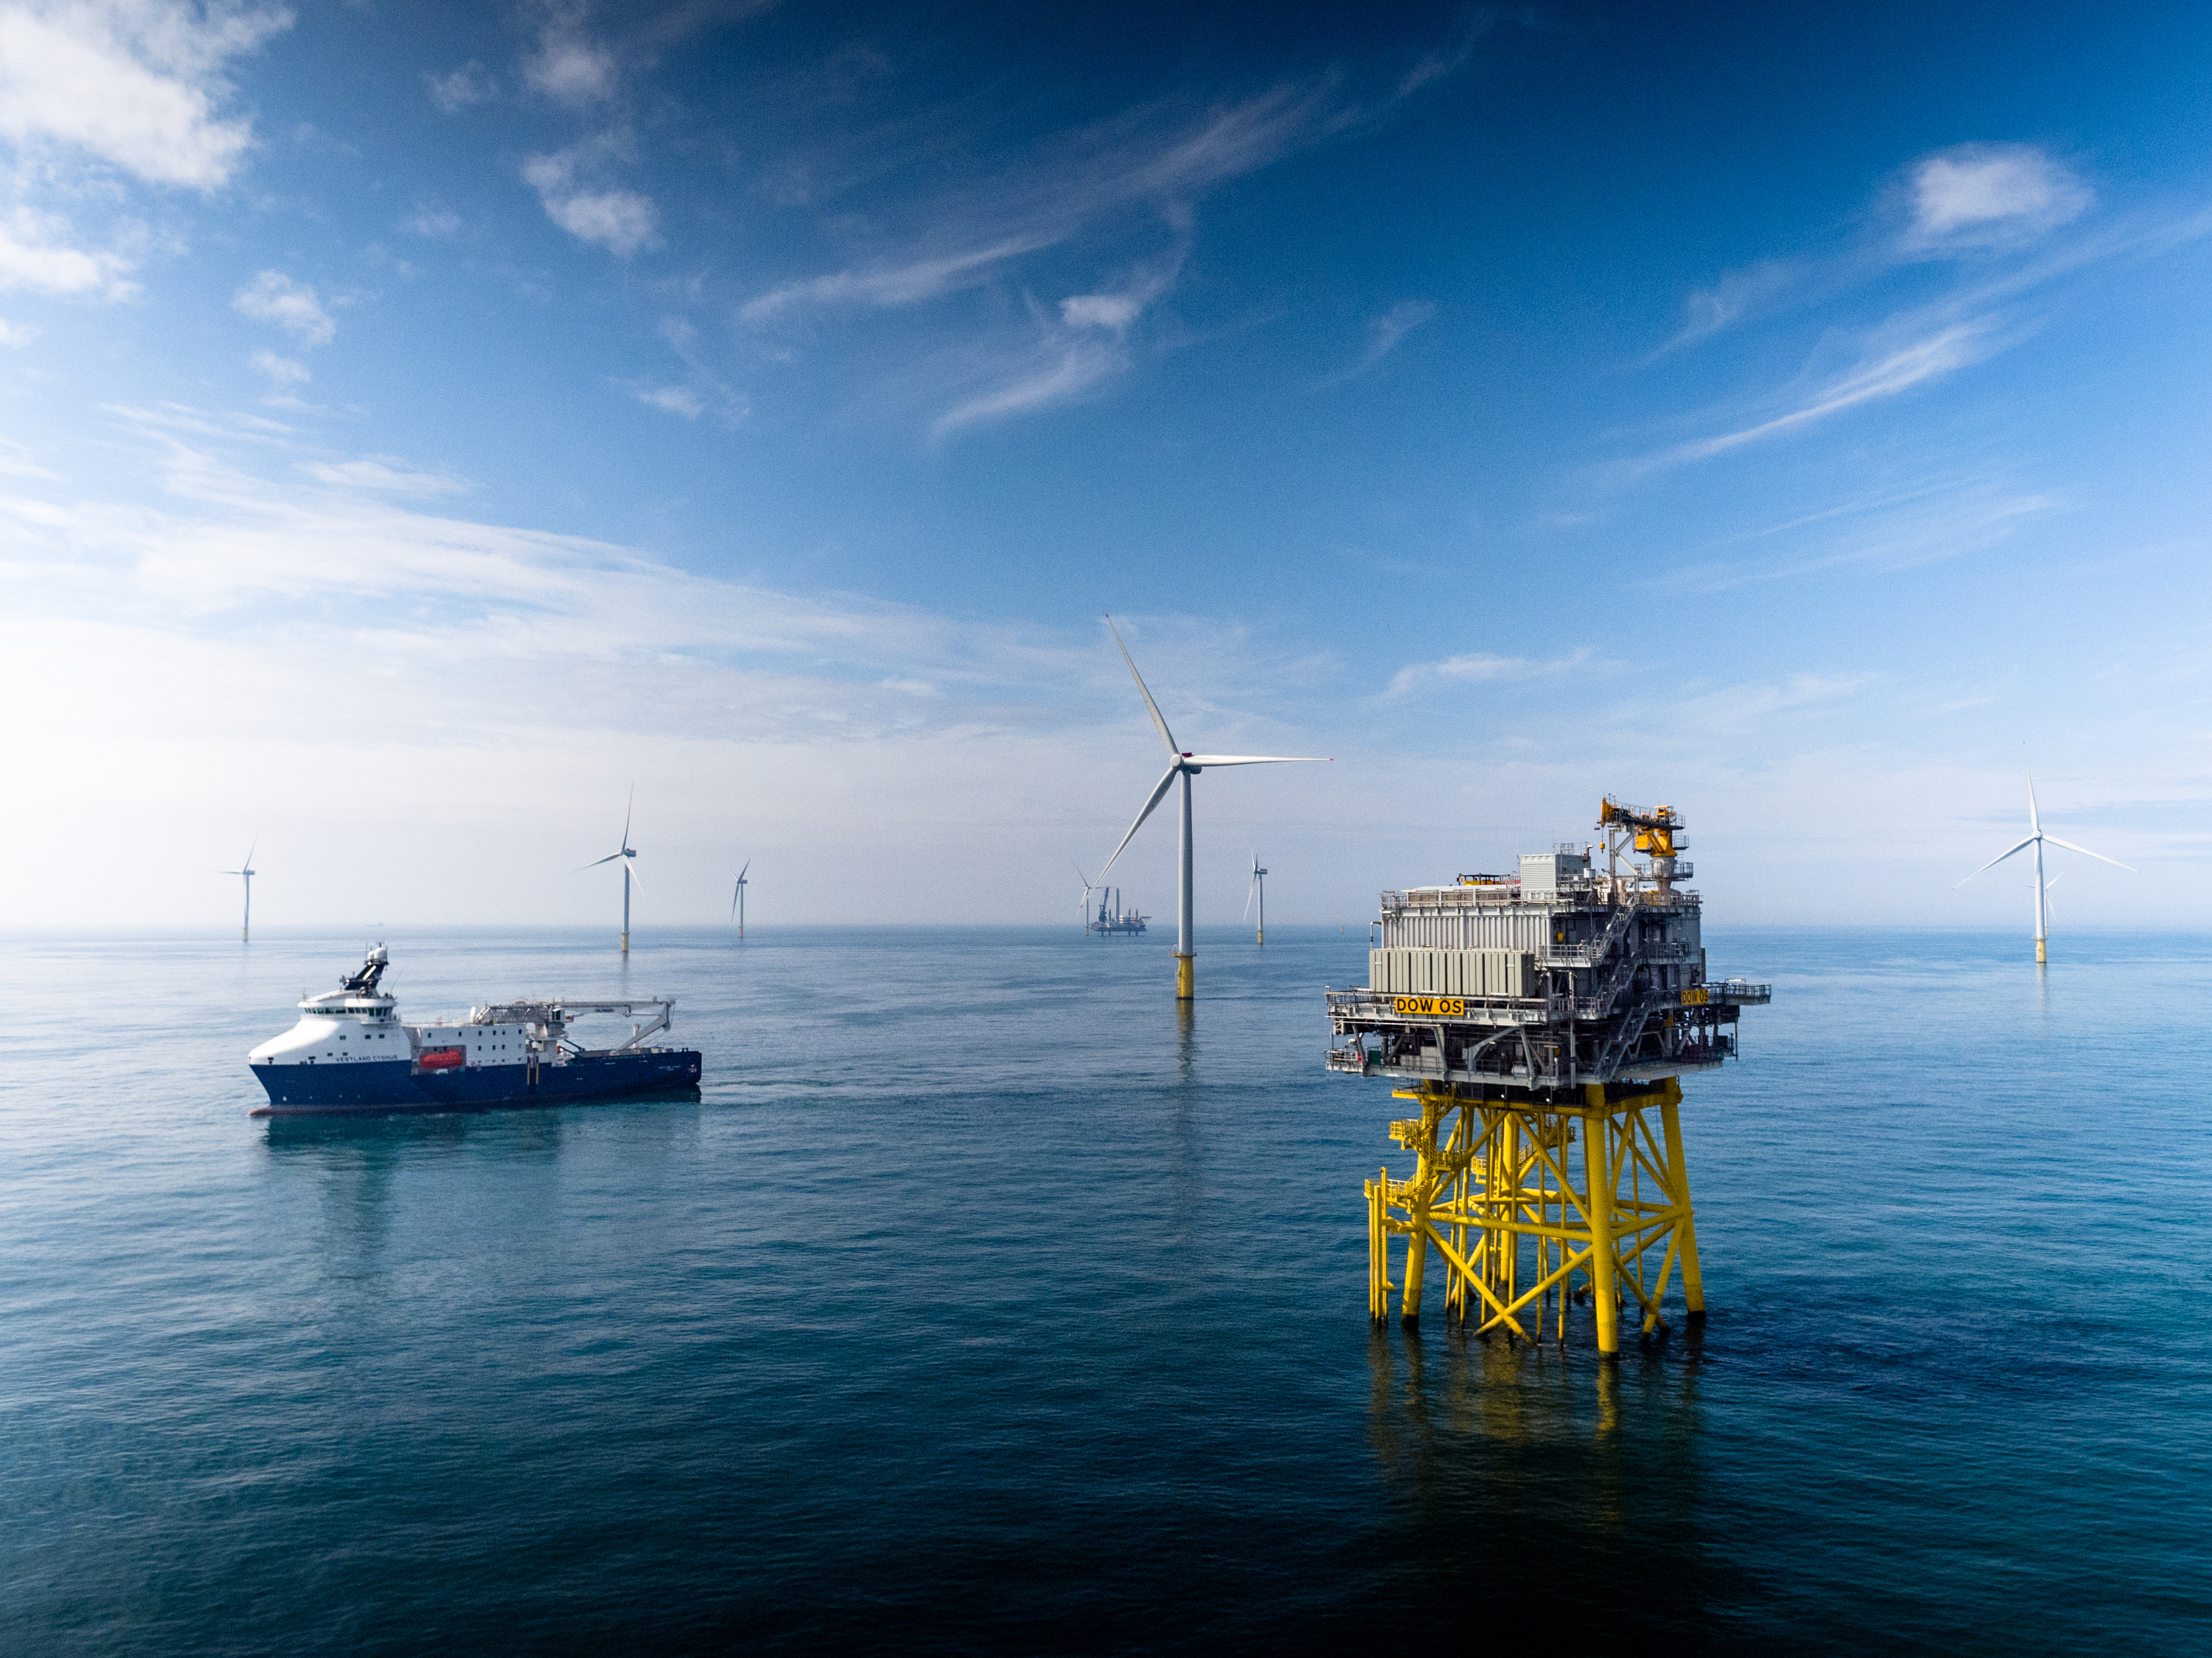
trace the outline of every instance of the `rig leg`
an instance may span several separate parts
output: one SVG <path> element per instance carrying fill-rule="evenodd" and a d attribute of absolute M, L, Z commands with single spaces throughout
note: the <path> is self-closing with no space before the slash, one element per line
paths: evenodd
<path fill-rule="evenodd" d="M 1691 1196 L 1679 1118 L 1680 1086 L 1670 1078 L 1661 1106 L 1665 1148 L 1675 1188 L 1673 1194 L 1684 1212 L 1676 1230 L 1687 1323 L 1692 1326 L 1704 1324 L 1706 1316 Z"/>
<path fill-rule="evenodd" d="M 1401 1296 L 1401 1321 L 1407 1326 L 1417 1326 L 1419 1322 L 1427 1241 L 1425 1229 L 1413 1230 L 1408 1238 L 1405 1283 Z"/>
<path fill-rule="evenodd" d="M 1194 955 L 1178 955 L 1174 957 L 1176 963 L 1176 996 L 1179 1000 L 1189 1001 L 1194 999 Z"/>
<path fill-rule="evenodd" d="M 1620 1349 L 1620 1314 L 1615 1278 L 1617 1267 L 1613 1232 L 1613 1199 L 1617 1175 L 1612 1154 L 1611 1130 L 1601 1084 L 1586 1084 L 1585 1097 L 1591 1109 L 1584 1118 L 1585 1137 L 1584 1153 L 1591 1238 L 1591 1285 L 1600 1357 L 1617 1359 Z"/>
<path fill-rule="evenodd" d="M 1369 1283 L 1370 1320 L 1379 1323 L 1387 1317 L 1389 1285 L 1388 1278 L 1388 1231 L 1385 1221 L 1385 1196 L 1388 1181 L 1387 1168 L 1382 1169 L 1377 1180 L 1368 1182 L 1370 1262 Z"/>

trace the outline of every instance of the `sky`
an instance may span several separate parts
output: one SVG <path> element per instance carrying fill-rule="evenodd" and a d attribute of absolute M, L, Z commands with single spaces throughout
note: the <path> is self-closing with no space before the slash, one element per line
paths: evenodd
<path fill-rule="evenodd" d="M 744 862 L 755 922 L 1066 922 L 1166 762 L 1104 619 L 1111 613 L 1183 748 L 1331 757 L 1196 780 L 1199 920 L 1234 921 L 1258 855 L 1276 921 L 1358 925 L 1376 895 L 1589 838 L 1601 795 L 1680 811 L 1710 923 L 2028 927 L 2022 860 L 1954 884 L 2026 833 L 2027 764 L 2050 828 L 2136 870 L 2054 852 L 2054 929 L 2212 924 L 2206 465 L 2212 430 L 2212 15 L 2200 7 L 1563 5 L 1345 9 L 0 2 L 0 671 L 7 689 L 4 927 L 228 928 L 248 848 L 264 926 L 614 924 L 614 852 L 633 788 L 638 929 L 720 921 Z M 1128 903 L 1171 916 L 1175 824 L 1160 811 L 1114 869 Z"/>

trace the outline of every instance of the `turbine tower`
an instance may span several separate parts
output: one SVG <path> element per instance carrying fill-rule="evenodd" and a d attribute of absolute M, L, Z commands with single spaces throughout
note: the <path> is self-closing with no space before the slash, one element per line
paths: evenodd
<path fill-rule="evenodd" d="M 749 859 L 734 875 L 734 889 L 732 917 L 738 927 L 738 937 L 741 941 L 744 936 L 744 890 L 748 883 L 747 878 L 750 864 Z"/>
<path fill-rule="evenodd" d="M 2031 847 L 2034 849 L 2035 879 L 2032 884 L 2034 903 L 2034 932 L 2036 962 L 2039 967 L 2047 963 L 2048 888 L 2056 882 L 2045 880 L 2044 843 L 2048 843 L 2094 858 L 2135 873 L 2133 867 L 2042 831 L 2030 768 L 2027 774 L 2031 824 L 2031 835 L 1988 862 L 1954 887 L 1955 890 L 1989 869 Z"/>
<path fill-rule="evenodd" d="M 1261 866 L 1255 853 L 1253 862 L 1252 879 L 1249 888 L 1245 909 L 1248 914 L 1253 908 L 1253 901 L 1256 896 L 1258 908 L 1255 943 L 1264 946 L 1264 879 L 1269 871 Z"/>
<path fill-rule="evenodd" d="M 1178 777 L 1182 785 L 1176 951 L 1176 995 L 1179 1001 L 1194 999 L 1194 959 L 1193 913 L 1192 780 L 1206 767 L 1322 761 L 1330 757 L 1199 755 L 1181 750 L 1109 616 L 1107 620 L 1153 722 L 1170 756 L 1170 766 L 1102 872 L 1103 878 Z"/>
<path fill-rule="evenodd" d="M 634 880 L 633 861 L 637 855 L 628 839 L 633 814 L 635 787 L 633 784 L 626 807 L 625 820 L 621 845 L 616 853 L 582 866 L 575 873 L 621 859 L 623 877 L 623 917 L 620 948 L 623 954 L 628 955 L 629 947 L 631 887 Z"/>
<path fill-rule="evenodd" d="M 244 885 L 244 906 L 241 934 L 241 942 L 250 942 L 251 882 L 256 872 L 252 868 L 253 852 L 258 847 L 258 833 L 250 844 L 249 852 L 240 869 L 219 872 L 243 877 Z"/>

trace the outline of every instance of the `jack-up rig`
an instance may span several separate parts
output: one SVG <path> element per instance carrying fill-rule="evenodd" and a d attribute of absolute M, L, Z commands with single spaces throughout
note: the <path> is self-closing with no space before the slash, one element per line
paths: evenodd
<path fill-rule="evenodd" d="M 1327 1056 L 1329 1071 L 1402 1081 L 1393 1097 L 1417 1102 L 1420 1114 L 1391 1124 L 1391 1139 L 1417 1157 L 1412 1177 L 1367 1181 L 1370 1316 L 1383 1321 L 1395 1288 L 1405 1322 L 1419 1322 L 1427 1254 L 1433 1247 L 1446 1266 L 1445 1313 L 1474 1330 L 1538 1341 L 1550 1316 L 1564 1344 L 1569 1297 L 1593 1303 L 1599 1354 L 1618 1356 L 1622 1309 L 1632 1296 L 1646 1335 L 1666 1327 L 1659 1309 L 1678 1265 L 1688 1323 L 1705 1321 L 1703 1289 L 1679 1115 L 1682 1073 L 1717 1069 L 1734 1052 L 1740 1009 L 1771 1001 L 1769 985 L 1706 980 L 1698 896 L 1675 884 L 1692 877 L 1674 810 L 1641 811 L 1606 798 L 1600 811 L 1603 873 L 1587 847 L 1520 856 L 1518 876 L 1462 874 L 1455 884 L 1383 893 L 1372 934 L 1369 986 L 1327 994 L 1336 1042 Z M 1404 1237 L 1401 1282 L 1390 1281 L 1392 1239 Z"/>
<path fill-rule="evenodd" d="M 1096 914 L 1086 919 L 1085 930 L 1089 932 L 1109 935 L 1146 933 L 1147 918 L 1134 908 L 1124 909 L 1121 906 L 1121 890 L 1117 888 L 1097 888 L 1100 896 Z"/>

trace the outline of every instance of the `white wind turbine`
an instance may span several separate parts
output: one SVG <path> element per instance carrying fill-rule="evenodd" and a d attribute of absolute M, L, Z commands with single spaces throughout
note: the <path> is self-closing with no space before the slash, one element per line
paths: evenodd
<path fill-rule="evenodd" d="M 2038 965 L 2047 963 L 2048 888 L 2056 882 L 2045 882 L 2043 850 L 2045 842 L 2100 859 L 2131 872 L 2138 872 L 2130 866 L 2041 830 L 2030 768 L 2027 775 L 2031 821 L 2031 835 L 1984 865 L 1954 887 L 1955 890 L 1985 871 L 2031 847 L 2034 849 L 2035 878 L 2032 885 L 2034 899 L 2034 935 Z"/>
<path fill-rule="evenodd" d="M 1169 768 L 1100 874 L 1101 881 L 1179 776 L 1182 782 L 1176 957 L 1177 999 L 1188 1000 L 1194 997 L 1194 961 L 1193 918 L 1192 779 L 1206 767 L 1322 761 L 1330 757 L 1199 755 L 1181 750 L 1109 616 L 1109 623 L 1154 723 L 1171 757 Z"/>
<path fill-rule="evenodd" d="M 250 844 L 249 852 L 240 869 L 218 872 L 242 877 L 244 884 L 244 906 L 241 934 L 241 942 L 250 942 L 251 881 L 256 872 L 252 866 L 254 850 L 258 847 L 258 833 Z"/>
<path fill-rule="evenodd" d="M 1071 862 L 1083 884 L 1079 902 L 1084 930 L 1088 933 L 1091 928 L 1091 920 L 1088 901 L 1091 892 L 1095 890 L 1094 884 L 1083 872 L 1079 865 L 1074 865 Z"/>
<path fill-rule="evenodd" d="M 737 925 L 738 939 L 742 940 L 744 936 L 744 890 L 748 883 L 747 878 L 750 864 L 749 859 L 733 876 L 734 887 L 732 918 Z"/>
<path fill-rule="evenodd" d="M 623 878 L 623 920 L 620 947 L 623 954 L 627 955 L 629 946 L 631 886 L 635 879 L 633 864 L 637 853 L 629 845 L 628 838 L 634 809 L 635 786 L 633 783 L 626 806 L 625 821 L 621 844 L 617 852 L 583 866 L 574 872 L 580 872 L 618 859 L 622 860 Z"/>
<path fill-rule="evenodd" d="M 1250 913 L 1256 896 L 1258 907 L 1255 943 L 1264 946 L 1264 880 L 1269 871 L 1261 866 L 1255 853 L 1253 861 L 1253 869 L 1244 913 Z"/>

